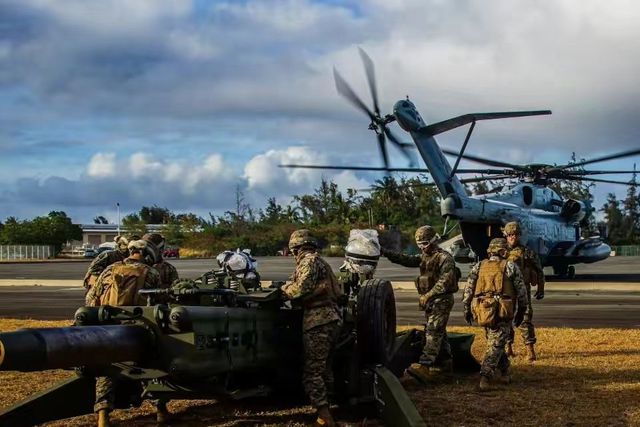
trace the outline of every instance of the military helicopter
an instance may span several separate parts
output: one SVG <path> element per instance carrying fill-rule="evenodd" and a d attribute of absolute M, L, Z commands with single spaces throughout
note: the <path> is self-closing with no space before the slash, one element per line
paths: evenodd
<path fill-rule="evenodd" d="M 522 242 L 539 254 L 543 265 L 552 267 L 555 275 L 572 278 L 576 275 L 574 264 L 598 262 L 609 257 L 611 249 L 600 236 L 581 238 L 581 230 L 593 210 L 588 201 L 564 199 L 547 185 L 556 180 L 580 181 L 623 184 L 628 182 L 594 178 L 590 175 L 635 173 L 635 171 L 607 170 L 583 170 L 586 165 L 640 154 L 640 149 L 632 150 L 562 165 L 531 164 L 520 165 L 464 154 L 477 121 L 552 114 L 550 110 L 477 113 L 467 114 L 432 124 L 427 125 L 409 98 L 394 103 L 393 114 L 381 115 L 378 101 L 373 62 L 364 51 L 360 50 L 373 102 L 373 111 L 364 103 L 334 68 L 334 74 L 337 91 L 371 120 L 368 128 L 375 132 L 384 167 L 317 165 L 280 165 L 284 167 L 370 171 L 429 173 L 441 196 L 441 213 L 445 221 L 445 236 L 451 231 L 446 227 L 450 220 L 457 220 L 464 243 L 481 259 L 486 258 L 486 249 L 491 238 L 502 236 L 501 226 L 511 221 L 518 221 L 523 229 Z M 416 149 L 428 168 L 394 168 L 389 166 L 386 142 L 387 137 L 407 158 L 412 159 L 411 147 Z M 434 137 L 438 134 L 470 124 L 466 137 L 459 152 L 440 148 Z M 469 195 L 464 184 L 483 181 L 517 179 L 515 184 L 502 187 L 499 191 L 482 195 Z M 387 126 L 394 121 L 413 138 L 413 144 L 401 142 Z M 462 159 L 493 167 L 489 169 L 463 169 L 458 167 Z M 459 179 L 458 174 L 482 174 L 484 176 Z M 452 168 L 445 154 L 457 157 Z"/>

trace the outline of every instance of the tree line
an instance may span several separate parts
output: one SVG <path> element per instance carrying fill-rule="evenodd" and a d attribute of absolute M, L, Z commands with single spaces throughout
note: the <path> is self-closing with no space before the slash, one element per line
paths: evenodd
<path fill-rule="evenodd" d="M 421 224 L 430 224 L 442 230 L 443 221 L 440 215 L 440 195 L 425 174 L 411 178 L 386 176 L 378 180 L 368 189 L 340 191 L 336 183 L 323 179 L 311 193 L 294 196 L 290 204 L 281 204 L 274 198 L 269 198 L 264 207 L 256 209 L 247 203 L 240 188 L 236 187 L 236 200 L 234 208 L 217 216 L 210 213 L 206 218 L 192 213 L 175 213 L 165 207 L 143 206 L 139 211 L 123 217 L 122 226 L 126 233 L 142 235 L 147 231 L 147 224 L 162 224 L 162 232 L 171 246 L 193 249 L 197 255 L 211 256 L 230 248 L 249 248 L 257 255 L 272 255 L 286 248 L 290 233 L 298 227 L 313 228 L 326 252 L 339 254 L 351 228 L 379 228 L 382 239 L 399 239 L 402 247 L 411 246 L 414 229 Z M 52 211 L 46 216 L 21 221 L 13 217 L 0 224 L 0 244 L 51 244 L 58 250 L 69 240 L 81 240 L 81 229 L 62 211 Z M 594 235 L 596 228 L 607 231 L 609 244 L 640 244 L 640 196 L 635 185 L 630 185 L 625 200 L 619 200 L 611 192 L 601 210 L 605 219 L 597 225 L 593 219 L 585 234 Z M 555 183 L 553 187 L 562 197 L 593 202 L 592 191 L 593 185 L 574 181 Z M 479 182 L 468 188 L 471 194 L 483 194 L 491 191 L 499 183 Z M 96 216 L 93 221 L 98 224 L 109 223 L 104 217 Z M 635 174 L 630 182 L 636 184 Z"/>

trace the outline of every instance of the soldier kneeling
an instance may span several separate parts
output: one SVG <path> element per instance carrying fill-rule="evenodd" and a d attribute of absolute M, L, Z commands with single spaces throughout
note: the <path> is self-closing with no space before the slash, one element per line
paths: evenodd
<path fill-rule="evenodd" d="M 474 266 L 469 274 L 468 282 L 464 290 L 463 303 L 463 313 L 466 321 L 470 326 L 473 321 L 484 327 L 487 339 L 487 348 L 480 372 L 480 378 L 479 389 L 483 391 L 490 389 L 489 381 L 498 369 L 501 374 L 501 382 L 507 383 L 511 381 L 509 360 L 505 352 L 505 346 L 510 335 L 512 322 L 517 327 L 522 323 L 528 300 L 521 273 L 516 264 L 506 259 L 508 250 L 506 240 L 501 238 L 491 240 L 488 249 L 489 258 L 482 261 Z M 517 299 L 517 310 L 514 315 L 515 303 Z"/>

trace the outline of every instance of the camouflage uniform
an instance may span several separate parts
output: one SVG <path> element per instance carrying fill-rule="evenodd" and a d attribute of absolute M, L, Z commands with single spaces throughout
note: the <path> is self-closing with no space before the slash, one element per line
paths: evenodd
<path fill-rule="evenodd" d="M 545 283 L 544 273 L 538 255 L 530 249 L 519 244 L 509 249 L 508 259 L 516 264 L 519 268 L 522 274 L 524 284 L 526 288 L 527 298 L 527 304 L 524 319 L 519 328 L 525 344 L 536 344 L 535 328 L 532 322 L 533 314 L 531 299 L 531 287 L 538 286 L 538 292 L 543 294 Z M 511 327 L 509 338 L 507 342 L 511 344 L 514 342 L 514 329 Z"/>
<path fill-rule="evenodd" d="M 179 276 L 176 268 L 171 264 L 167 262 L 163 259 L 158 263 L 154 264 L 153 267 L 159 274 L 160 278 L 160 288 L 170 288 L 175 281 L 179 279 Z"/>
<path fill-rule="evenodd" d="M 83 284 L 86 290 L 88 291 L 92 288 L 100 274 L 110 265 L 116 262 L 123 261 L 128 255 L 128 251 L 122 251 L 118 249 L 114 250 L 110 250 L 100 253 L 90 264 L 86 273 Z"/>
<path fill-rule="evenodd" d="M 342 324 L 341 314 L 337 305 L 337 299 L 341 293 L 339 286 L 330 266 L 314 250 L 302 249 L 296 257 L 296 269 L 289 283 L 283 286 L 281 290 L 287 298 L 301 303 L 304 309 L 303 318 L 303 337 L 304 353 L 303 386 L 312 404 L 317 408 L 328 405 L 327 391 L 332 389 L 333 383 L 332 359 L 334 347 Z"/>
<path fill-rule="evenodd" d="M 134 259 L 128 258 L 121 262 L 112 264 L 105 269 L 87 295 L 87 305 L 91 305 L 96 306 L 101 305 L 100 299 L 108 289 L 113 285 L 114 281 L 112 272 L 113 268 L 119 264 L 125 264 L 141 268 L 147 270 L 144 283 L 143 288 L 156 288 L 160 286 L 160 276 L 156 270 Z M 113 408 L 115 399 L 116 379 L 109 377 L 96 377 L 96 398 L 94 408 L 95 412 L 105 409 L 110 412 Z M 127 301 L 124 305 L 136 305 L 144 301 L 137 299 L 134 301 Z"/>
<path fill-rule="evenodd" d="M 512 323 L 512 319 L 501 319 L 493 325 L 485 327 L 485 331 L 487 340 L 487 348 L 480 372 L 481 376 L 489 378 L 493 376 L 497 369 L 503 374 L 507 374 L 509 369 L 510 363 L 505 351 L 505 346 L 508 339 Z M 476 287 L 479 277 L 486 276 L 487 272 L 491 265 L 486 263 L 494 263 L 505 261 L 497 255 L 491 255 L 489 259 L 481 262 L 474 265 L 469 274 L 468 281 L 463 294 L 463 310 L 466 318 L 467 314 L 471 312 L 471 307 L 472 301 L 476 293 Z M 504 267 L 503 280 L 511 284 L 519 307 L 527 306 L 527 298 L 526 291 L 519 268 L 512 262 L 507 260 Z"/>
<path fill-rule="evenodd" d="M 452 359 L 451 349 L 447 338 L 446 327 L 454 302 L 454 294 L 458 289 L 458 276 L 453 258 L 448 252 L 436 247 L 432 252 L 415 255 L 409 255 L 385 250 L 384 254 L 391 262 L 408 267 L 419 267 L 420 275 L 415 282 L 419 294 L 429 301 L 424 308 L 426 320 L 425 329 L 425 343 L 420 360 L 421 364 L 431 366 L 437 363 L 447 362 Z"/>

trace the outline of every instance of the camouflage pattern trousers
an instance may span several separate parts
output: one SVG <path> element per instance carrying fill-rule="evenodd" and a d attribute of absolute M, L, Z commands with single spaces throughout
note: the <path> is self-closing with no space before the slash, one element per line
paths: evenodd
<path fill-rule="evenodd" d="M 505 351 L 505 346 L 509 337 L 510 331 L 512 331 L 512 323 L 502 321 L 493 327 L 485 327 L 485 332 L 487 340 L 487 346 L 485 356 L 480 369 L 480 375 L 491 378 L 498 369 L 501 373 L 505 373 L 509 370 L 510 363 Z"/>
<path fill-rule="evenodd" d="M 94 408 L 95 413 L 102 410 L 112 411 L 114 407 L 115 397 L 116 382 L 113 378 L 109 377 L 96 377 L 96 396 Z"/>
<path fill-rule="evenodd" d="M 312 328 L 303 332 L 304 357 L 303 380 L 303 385 L 306 393 L 312 405 L 317 408 L 328 405 L 328 399 L 327 394 L 333 387 L 333 376 L 332 367 L 334 347 L 341 327 L 341 321 L 335 321 Z"/>
<path fill-rule="evenodd" d="M 428 305 L 425 311 L 426 322 L 425 327 L 425 343 L 422 354 L 419 361 L 421 364 L 434 365 L 452 358 L 451 348 L 447 338 L 446 327 L 454 302 L 453 294 L 448 294 L 436 298 Z"/>
<path fill-rule="evenodd" d="M 531 287 L 528 283 L 526 286 L 528 303 L 525 312 L 522 324 L 518 328 L 520 331 L 525 344 L 535 344 L 537 340 L 534 326 L 532 322 L 533 317 L 533 313 L 531 299 Z M 511 327 L 509 337 L 507 343 L 512 344 L 514 343 L 515 333 L 513 327 Z"/>

